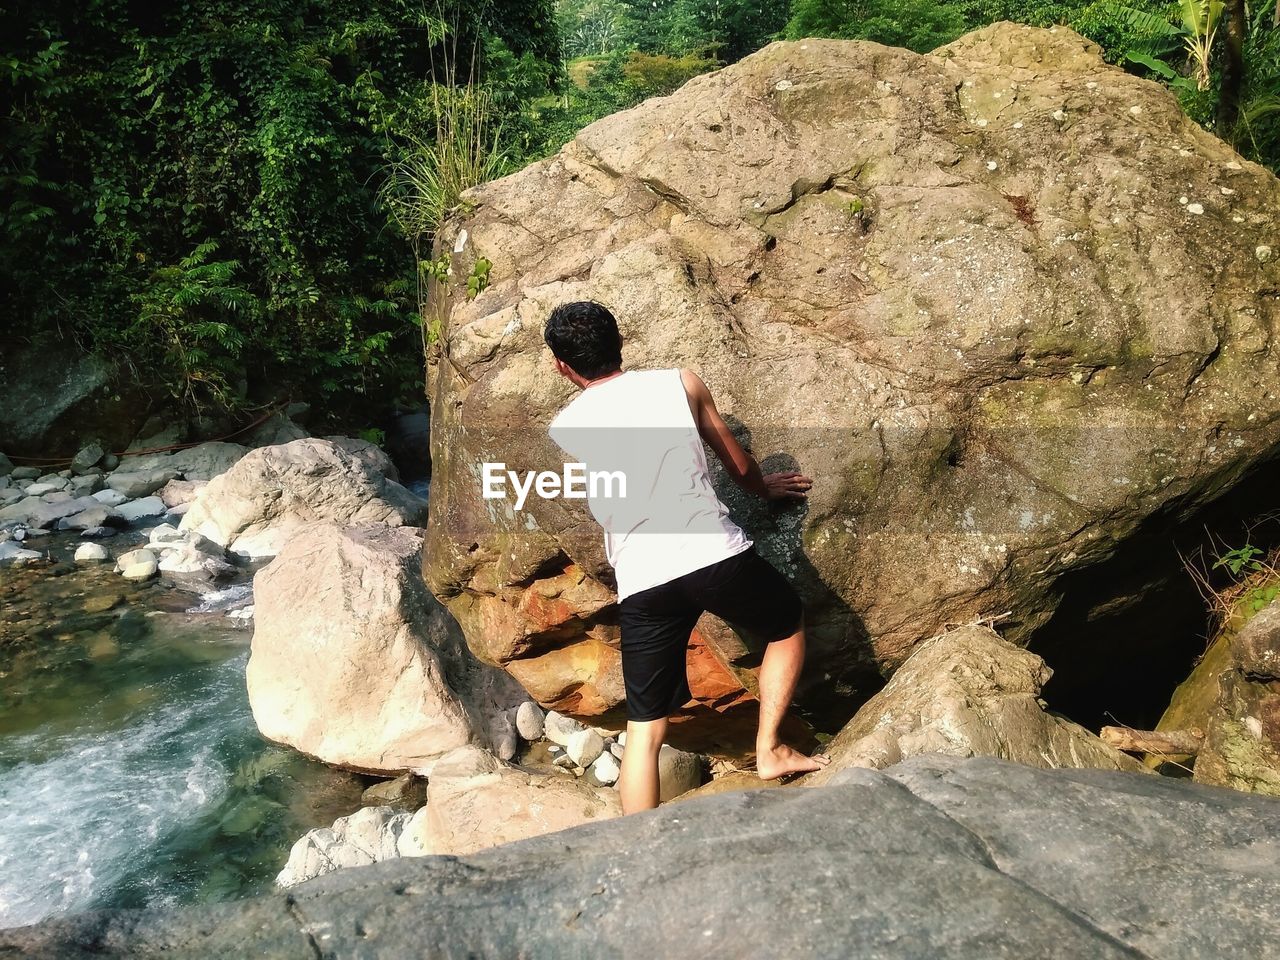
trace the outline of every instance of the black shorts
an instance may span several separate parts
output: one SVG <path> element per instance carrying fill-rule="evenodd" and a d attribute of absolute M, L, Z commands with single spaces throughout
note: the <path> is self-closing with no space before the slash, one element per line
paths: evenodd
<path fill-rule="evenodd" d="M 668 716 L 691 699 L 686 666 L 686 649 L 695 624 L 705 610 L 721 618 L 748 639 L 762 645 L 785 638 L 798 630 L 802 620 L 801 600 L 789 582 L 751 547 L 741 553 L 625 598 L 620 605 L 621 650 L 628 719 L 644 722 Z"/>

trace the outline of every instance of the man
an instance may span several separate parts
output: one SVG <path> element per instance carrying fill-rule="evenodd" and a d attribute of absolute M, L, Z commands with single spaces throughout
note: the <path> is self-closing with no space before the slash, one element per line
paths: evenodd
<path fill-rule="evenodd" d="M 654 808 L 659 802 L 658 752 L 665 738 L 669 716 L 691 699 L 686 672 L 686 645 L 700 614 L 708 610 L 767 647 L 758 675 L 760 703 L 756 770 L 764 781 L 820 768 L 828 758 L 807 757 L 779 741 L 779 728 L 791 700 L 804 659 L 805 640 L 800 599 L 789 583 L 757 553 L 713 491 L 702 441 L 716 453 L 730 477 L 746 490 L 770 500 L 804 499 L 812 481 L 796 472 L 765 474 L 732 436 L 703 381 L 690 370 L 623 371 L 620 336 L 614 315 L 597 302 L 574 302 L 553 309 L 543 335 L 554 356 L 557 371 L 583 391 L 552 422 L 549 435 L 590 473 L 605 472 L 625 477 L 625 493 L 593 491 L 588 499 L 591 511 L 604 530 L 606 555 L 615 570 L 620 609 L 622 663 L 629 724 L 619 784 L 624 813 Z"/>

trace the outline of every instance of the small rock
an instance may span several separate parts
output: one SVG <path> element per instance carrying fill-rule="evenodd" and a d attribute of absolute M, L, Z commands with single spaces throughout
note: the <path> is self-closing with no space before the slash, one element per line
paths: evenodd
<path fill-rule="evenodd" d="M 566 745 L 566 751 L 573 760 L 575 764 L 584 768 L 589 766 L 603 753 L 604 747 L 603 739 L 594 730 L 586 729 L 572 735 Z"/>
<path fill-rule="evenodd" d="M 1204 212 L 1204 207 L 1198 203 L 1191 203 L 1187 205 L 1186 209 L 1189 214 L 1196 215 L 1202 215 Z"/>
<path fill-rule="evenodd" d="M 200 550 L 193 544 L 182 543 L 175 549 L 166 549 L 159 563 L 159 569 L 169 574 L 192 575 L 212 579 L 232 576 L 235 571 L 235 567 L 220 557 Z"/>
<path fill-rule="evenodd" d="M 28 496 L 43 496 L 47 494 L 65 490 L 67 486 L 67 481 L 57 477 L 55 481 L 39 481 L 29 486 L 26 491 Z"/>
<path fill-rule="evenodd" d="M 562 746 L 567 746 L 572 736 L 586 729 L 584 725 L 578 721 L 552 710 L 545 715 L 544 724 L 544 737 Z"/>
<path fill-rule="evenodd" d="M 59 521 L 60 529 L 83 530 L 107 526 L 127 526 L 127 520 L 120 515 L 115 509 L 104 504 L 97 503 Z"/>
<path fill-rule="evenodd" d="M 181 545 L 187 541 L 186 535 L 174 527 L 166 523 L 162 523 L 151 530 L 148 538 L 151 545 Z"/>
<path fill-rule="evenodd" d="M 659 754 L 660 802 L 665 802 L 701 785 L 702 779 L 702 761 L 698 755 L 681 751 L 664 743 Z"/>
<path fill-rule="evenodd" d="M 544 713 L 537 703 L 530 701 L 525 701 L 516 709 L 515 724 L 519 735 L 528 742 L 533 742 L 542 738 L 544 734 Z"/>
<path fill-rule="evenodd" d="M 147 497 L 178 476 L 177 471 L 156 469 L 157 470 L 123 471 L 115 471 L 107 476 L 106 485 L 122 493 L 131 499 Z"/>
<path fill-rule="evenodd" d="M 71 464 L 71 469 L 75 472 L 83 472 L 96 465 L 102 458 L 105 452 L 99 443 L 93 442 L 82 448 L 74 457 Z"/>
<path fill-rule="evenodd" d="M 118 514 L 130 522 L 134 522 L 146 518 L 163 516 L 167 512 L 167 508 L 162 500 L 157 496 L 147 496 L 116 507 Z"/>
<path fill-rule="evenodd" d="M 99 491 L 102 487 L 103 482 L 101 474 L 95 473 L 90 473 L 75 477 L 71 480 L 68 488 L 74 496 L 89 496 Z"/>
<path fill-rule="evenodd" d="M 602 753 L 590 766 L 589 771 L 591 778 L 599 784 L 606 786 L 612 785 L 617 781 L 620 771 L 620 765 L 617 759 L 610 753 Z"/>
<path fill-rule="evenodd" d="M 98 465 L 105 471 L 114 471 L 119 465 L 120 459 L 116 454 L 108 453 L 103 456 Z"/>
<path fill-rule="evenodd" d="M 105 612 L 112 609 L 122 602 L 123 598 L 118 594 L 113 595 L 95 596 L 88 597 L 81 606 L 85 613 L 93 614 Z"/>
<path fill-rule="evenodd" d="M 17 467 L 12 469 L 9 475 L 16 481 L 21 480 L 35 480 L 42 475 L 39 468 L 33 467 Z"/>
<path fill-rule="evenodd" d="M 490 740 L 494 754 L 504 761 L 513 759 L 518 749 L 518 742 L 514 723 L 509 712 L 504 711 L 490 718 L 489 729 Z"/>
<path fill-rule="evenodd" d="M 12 541 L 0 542 L 0 564 L 13 564 L 28 563 L 40 560 L 43 556 L 38 552 L 22 548 L 18 542 Z"/>
<path fill-rule="evenodd" d="M 364 791 L 361 800 L 364 805 L 391 805 L 411 808 L 415 810 L 423 806 L 427 798 L 427 781 L 411 773 L 407 773 L 399 777 L 375 784 Z"/>
<path fill-rule="evenodd" d="M 1269 262 L 1273 256 L 1273 251 L 1271 246 L 1263 244 L 1259 245 L 1255 248 L 1255 257 L 1259 262 L 1264 263 Z"/>
<path fill-rule="evenodd" d="M 127 571 L 132 567 L 143 567 L 149 564 L 153 568 L 147 576 L 154 575 L 158 567 L 157 557 L 150 549 L 140 548 L 125 553 L 117 557 L 116 570 L 128 576 Z"/>
<path fill-rule="evenodd" d="M 74 555 L 74 559 L 78 562 L 84 563 L 105 561 L 109 559 L 108 551 L 102 546 L 96 543 L 86 543 L 78 547 Z"/>
<path fill-rule="evenodd" d="M 157 575 L 159 567 L 155 560 L 134 564 L 121 570 L 122 576 L 126 579 L 140 581 L 150 579 Z"/>
<path fill-rule="evenodd" d="M 90 495 L 95 499 L 108 506 L 116 507 L 129 502 L 129 498 L 115 489 L 106 488 L 95 492 Z"/>
<path fill-rule="evenodd" d="M 612 755 L 619 760 L 622 758 L 624 751 L 622 744 L 616 742 L 611 744 L 609 749 Z"/>
<path fill-rule="evenodd" d="M 14 467 L 10 459 L 2 453 L 0 453 L 0 477 L 7 477 L 13 472 Z"/>
<path fill-rule="evenodd" d="M 568 770 L 573 770 L 576 765 L 573 760 L 569 757 L 567 753 L 563 753 L 556 756 L 552 762 L 554 766 Z"/>
<path fill-rule="evenodd" d="M 89 527 L 80 533 L 82 538 L 91 540 L 106 539 L 116 536 L 119 531 L 113 528 L 105 526 Z"/>

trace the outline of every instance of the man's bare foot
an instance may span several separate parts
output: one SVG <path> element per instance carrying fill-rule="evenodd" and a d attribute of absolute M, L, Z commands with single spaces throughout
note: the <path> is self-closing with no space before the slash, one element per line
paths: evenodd
<path fill-rule="evenodd" d="M 760 780 L 773 780 L 792 774 L 809 772 L 819 770 L 830 762 L 829 758 L 820 754 L 809 757 L 785 745 L 780 745 L 770 750 L 757 751 L 756 770 Z"/>

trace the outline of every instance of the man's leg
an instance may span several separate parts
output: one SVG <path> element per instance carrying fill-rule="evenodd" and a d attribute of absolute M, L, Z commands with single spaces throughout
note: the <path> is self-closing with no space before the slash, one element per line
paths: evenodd
<path fill-rule="evenodd" d="M 650 721 L 628 721 L 619 779 L 619 791 L 624 815 L 658 807 L 660 792 L 658 757 L 665 738 L 668 722 L 667 717 Z"/>
<path fill-rule="evenodd" d="M 768 644 L 758 675 L 760 711 L 756 748 L 758 776 L 764 780 L 771 780 L 793 773 L 817 770 L 830 761 L 824 756 L 809 757 L 780 742 L 779 729 L 791 702 L 804 660 L 805 652 L 804 628 L 802 624 L 792 635 Z"/>

